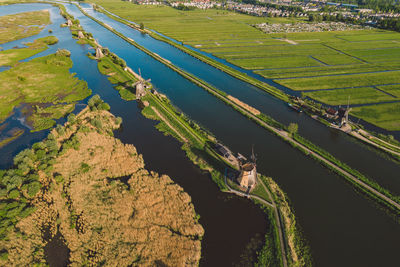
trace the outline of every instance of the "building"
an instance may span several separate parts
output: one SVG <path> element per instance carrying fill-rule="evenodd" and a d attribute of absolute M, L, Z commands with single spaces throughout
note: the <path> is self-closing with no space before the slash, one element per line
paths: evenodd
<path fill-rule="evenodd" d="M 226 147 L 219 143 L 218 142 L 215 146 L 216 151 L 221 155 L 226 158 L 228 159 L 232 156 L 233 156 L 232 152 Z"/>

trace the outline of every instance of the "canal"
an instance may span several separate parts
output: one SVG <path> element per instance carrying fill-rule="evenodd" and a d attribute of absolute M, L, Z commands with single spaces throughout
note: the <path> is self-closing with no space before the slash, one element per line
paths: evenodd
<path fill-rule="evenodd" d="M 86 45 L 78 45 L 71 35 L 69 28 L 62 28 L 58 26 L 66 21 L 59 14 L 58 8 L 43 4 L 22 4 L 24 5 L 0 6 L 0 16 L 27 11 L 49 9 L 51 16 L 52 24 L 48 26 L 42 31 L 41 36 L 49 35 L 48 29 L 52 29 L 55 36 L 59 39 L 59 43 L 34 57 L 43 56 L 54 52 L 59 48 L 64 48 L 71 51 L 71 58 L 74 64 L 70 71 L 81 79 L 86 80 L 94 94 L 99 94 L 104 100 L 110 104 L 112 113 L 123 118 L 123 124 L 122 129 L 115 132 L 115 136 L 124 142 L 133 144 L 143 156 L 146 164 L 146 169 L 169 175 L 177 183 L 190 195 L 196 211 L 200 216 L 200 222 L 206 231 L 202 241 L 202 266 L 231 266 L 240 262 L 241 257 L 247 246 L 252 239 L 263 241 L 264 237 L 270 226 L 265 214 L 249 200 L 233 195 L 222 193 L 207 173 L 202 172 L 187 159 L 184 152 L 180 148 L 181 144 L 171 137 L 165 136 L 154 127 L 156 123 L 143 117 L 135 101 L 129 102 L 122 100 L 107 78 L 98 71 L 97 62 L 88 58 L 86 54 L 93 51 Z M 21 150 L 42 139 L 47 135 L 48 131 L 32 133 L 28 130 L 21 138 L 0 150 L 0 155 L 1 168 L 11 167 L 13 156 Z M 36 39 L 37 35 L 15 42 L 12 47 Z M 16 127 L 19 121 L 17 114 L 14 118 Z M 249 256 L 254 256 L 254 252 Z"/>
<path fill-rule="evenodd" d="M 166 59 L 170 61 L 175 65 L 196 76 L 223 91 L 238 98 L 277 120 L 286 125 L 292 122 L 298 123 L 300 134 L 321 147 L 350 166 L 376 181 L 382 186 L 390 190 L 396 195 L 400 195 L 400 181 L 399 177 L 400 169 L 400 165 L 390 160 L 381 152 L 377 153 L 376 149 L 372 148 L 357 141 L 346 134 L 333 129 L 329 128 L 313 119 L 305 114 L 300 114 L 295 112 L 287 106 L 284 102 L 277 99 L 260 89 L 252 85 L 235 78 L 195 58 L 164 42 L 159 41 L 128 26 L 112 19 L 102 13 L 95 11 L 89 4 L 83 3 L 81 5 L 88 14 L 105 23 L 124 35 L 132 39 L 139 44 Z"/>
<path fill-rule="evenodd" d="M 152 83 L 162 92 L 168 95 L 172 102 L 192 118 L 210 130 L 221 140 L 235 151 L 248 155 L 254 143 L 258 159 L 258 169 L 263 173 L 273 177 L 282 187 L 291 199 L 299 222 L 311 247 L 316 266 L 397 266 L 396 245 L 400 231 L 400 226 L 372 203 L 357 193 L 339 177 L 332 173 L 258 126 L 154 59 L 124 41 L 85 16 L 74 5 L 66 4 L 68 11 L 76 17 L 87 31 L 92 33 L 99 42 L 124 59 L 133 70 L 140 68 L 143 76 L 152 79 Z M 250 238 L 263 231 L 267 224 L 259 210 L 248 202 L 220 193 L 207 176 L 201 173 L 186 159 L 177 142 L 153 129 L 154 123 L 141 117 L 135 102 L 130 103 L 121 100 L 104 76 L 98 73 L 96 63 L 84 56 L 88 51 L 88 47 L 71 44 L 67 49 L 71 50 L 74 65 L 70 72 L 76 72 L 78 77 L 86 80 L 95 93 L 99 93 L 112 106 L 112 112 L 124 119 L 123 130 L 116 135 L 124 142 L 133 143 L 143 155 L 148 168 L 170 175 L 192 196 L 196 209 L 201 215 L 201 223 L 205 226 L 206 234 L 203 244 L 203 256 L 202 265 L 213 266 L 225 257 L 221 265 L 229 265 L 238 259 L 238 255 Z M 270 97 L 257 89 L 241 90 L 258 92 L 259 96 L 270 100 L 278 115 L 289 116 L 288 121 L 293 121 L 294 113 L 285 110 L 283 103 Z M 234 229 L 243 229 L 243 223 L 251 233 L 240 237 L 240 231 Z M 309 121 L 305 116 L 298 116 L 301 131 L 304 127 L 300 120 Z M 245 98 L 235 95 L 233 91 L 229 93 L 247 102 Z M 337 139 L 346 139 L 339 135 L 335 135 Z M 168 59 L 166 55 L 153 51 Z M 327 134 L 326 128 L 323 128 L 323 134 Z M 176 168 L 181 165 L 185 170 Z M 277 116 L 278 121 L 285 122 Z M 222 212 L 224 217 L 219 216 Z"/>

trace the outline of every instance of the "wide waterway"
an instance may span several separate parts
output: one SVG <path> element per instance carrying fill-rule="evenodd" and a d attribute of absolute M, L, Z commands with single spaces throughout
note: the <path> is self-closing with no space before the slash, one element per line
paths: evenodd
<path fill-rule="evenodd" d="M 203 173 L 190 162 L 180 148 L 181 144 L 172 138 L 165 136 L 154 128 L 155 122 L 147 119 L 142 116 L 136 102 L 128 102 L 121 99 L 117 91 L 113 88 L 106 76 L 100 74 L 97 68 L 97 62 L 88 58 L 86 54 L 93 51 L 88 46 L 76 44 L 76 40 L 72 39 L 69 28 L 60 28 L 59 24 L 66 22 L 59 14 L 58 8 L 43 4 L 0 6 L 0 16 L 34 10 L 49 9 L 53 24 L 46 27 L 41 34 L 20 40 L 12 45 L 20 45 L 24 42 L 33 40 L 40 36 L 49 35 L 48 29 L 53 29 L 52 35 L 59 37 L 59 43 L 36 56 L 41 56 L 55 52 L 59 48 L 64 48 L 71 51 L 71 58 L 74 64 L 70 71 L 77 73 L 77 77 L 87 81 L 94 94 L 98 94 L 111 105 L 112 113 L 123 118 L 123 128 L 114 134 L 125 143 L 130 143 L 135 145 L 139 153 L 143 154 L 147 169 L 170 175 L 173 180 L 183 187 L 186 192 L 191 196 L 196 212 L 200 214 L 200 222 L 206 230 L 202 243 L 202 253 L 201 266 L 230 266 L 234 263 L 239 263 L 241 256 L 251 239 L 262 240 L 269 227 L 269 222 L 263 212 L 249 200 L 232 195 L 222 193 L 210 178 L 208 174 Z M 9 167 L 12 162 L 12 156 L 29 145 L 42 139 L 47 135 L 47 130 L 31 134 L 27 128 L 27 132 L 21 138 L 0 150 L 0 162 L 2 168 Z M 16 119 L 15 126 L 21 127 Z M 13 119 L 19 118 L 17 113 Z"/>
<path fill-rule="evenodd" d="M 112 19 L 102 13 L 94 11 L 89 4 L 80 4 L 88 14 L 105 23 L 134 41 L 170 61 L 175 65 L 196 76 L 223 91 L 234 96 L 258 109 L 264 113 L 287 125 L 291 122 L 295 122 L 299 124 L 299 133 L 314 143 L 320 146 L 344 162 L 362 173 L 375 180 L 382 186 L 388 189 L 397 195 L 400 195 L 400 181 L 399 177 L 400 169 L 400 165 L 386 158 L 382 152 L 376 153 L 376 150 L 355 140 L 346 134 L 327 127 L 308 116 L 304 114 L 299 114 L 290 109 L 286 104 L 252 85 L 237 79 L 199 60 L 164 42 L 159 41 L 128 26 Z"/>
<path fill-rule="evenodd" d="M 273 177 L 280 183 L 291 199 L 299 221 L 311 246 L 314 258 L 317 266 L 363 266 L 378 265 L 395 266 L 397 262 L 395 254 L 395 243 L 400 233 L 400 227 L 372 203 L 358 194 L 341 178 L 331 173 L 314 161 L 310 159 L 248 120 L 197 86 L 186 80 L 170 69 L 134 47 L 93 21 L 83 15 L 75 6 L 66 4 L 67 10 L 80 20 L 82 26 L 93 35 L 102 45 L 107 47 L 125 60 L 132 69 L 136 70 L 140 68 L 144 77 L 152 79 L 153 85 L 168 96 L 172 102 L 192 118 L 211 130 L 216 136 L 234 150 L 247 154 L 254 143 L 258 157 L 258 166 L 260 171 Z"/>
<path fill-rule="evenodd" d="M 396 266 L 398 261 L 396 255 L 396 243 L 400 234 L 400 227 L 382 211 L 369 201 L 355 192 L 352 188 L 341 179 L 266 131 L 171 70 L 81 14 L 75 6 L 66 4 L 67 9 L 81 21 L 81 25 L 88 31 L 102 44 L 126 60 L 129 66 L 135 70 L 141 68 L 143 76 L 152 79 L 152 83 L 161 91 L 167 94 L 177 106 L 194 119 L 208 128 L 220 139 L 234 150 L 247 154 L 254 143 L 258 157 L 258 167 L 260 171 L 273 177 L 280 183 L 291 199 L 299 221 L 310 244 L 315 262 L 317 266 Z M 84 78 L 95 92 L 101 91 L 102 95 L 112 106 L 112 111 L 124 119 L 124 130 L 120 136 L 123 141 L 133 143 L 143 155 L 149 168 L 174 176 L 184 172 L 177 167 L 180 162 L 173 159 L 183 157 L 183 153 L 164 144 L 166 139 L 153 142 L 153 136 L 163 136 L 155 132 L 146 132 L 146 123 L 151 126 L 154 124 L 137 116 L 138 111 L 134 103 L 127 103 L 119 99 L 117 93 L 102 84 L 107 84 L 104 77 L 92 76 L 90 67 L 96 68 L 96 64 L 87 62 L 80 56 L 86 52 L 72 58 L 75 63 L 72 71 L 78 73 L 78 77 Z M 252 227 L 258 219 L 243 212 L 253 206 L 242 209 L 233 205 L 230 211 L 242 219 L 229 223 L 232 239 L 228 239 L 220 233 L 228 225 L 219 224 L 212 233 L 220 243 L 204 241 L 204 255 L 207 261 L 207 252 L 216 255 L 230 249 L 234 243 L 243 242 L 237 235 L 239 231 L 235 231 L 239 225 L 251 221 L 246 227 Z M 198 179 L 195 174 L 181 175 L 182 185 L 192 196 L 197 210 L 205 221 L 202 211 L 198 210 L 195 195 L 201 198 L 208 198 L 210 193 L 198 188 L 205 180 Z M 216 215 L 220 212 L 213 202 L 203 202 L 205 210 L 212 210 Z M 185 187 L 184 182 L 190 184 Z M 193 188 L 192 193 L 188 188 Z M 221 253 L 220 258 L 224 257 Z"/>

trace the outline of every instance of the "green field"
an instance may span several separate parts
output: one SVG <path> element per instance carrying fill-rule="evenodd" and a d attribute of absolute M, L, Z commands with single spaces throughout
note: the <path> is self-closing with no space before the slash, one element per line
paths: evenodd
<path fill-rule="evenodd" d="M 284 85 L 293 90 L 299 91 L 308 90 L 331 89 L 339 88 L 358 87 L 362 86 L 383 85 L 387 84 L 400 83 L 400 71 L 393 71 L 391 72 L 370 73 L 356 74 L 346 75 L 326 76 L 322 77 L 300 78 L 291 79 L 277 80 L 276 81 L 283 85 Z"/>
<path fill-rule="evenodd" d="M 361 107 L 353 108 L 351 114 L 355 116 L 359 117 L 365 120 L 382 128 L 389 130 L 400 130 L 400 103 L 392 103 L 390 104 L 382 104 L 370 106 Z"/>
<path fill-rule="evenodd" d="M 324 103 L 333 105 L 346 103 L 349 95 L 351 104 L 358 104 L 395 101 L 400 96 L 398 90 L 386 87 L 387 91 L 380 86 L 400 83 L 400 33 L 377 29 L 354 30 L 325 32 L 280 33 L 266 34 L 251 25 L 259 23 L 295 23 L 298 19 L 255 17 L 217 9 L 182 11 L 166 6 L 138 5 L 126 1 L 114 0 L 91 0 L 91 1 L 124 18 L 138 23 L 142 22 L 148 28 L 153 29 L 165 35 L 226 60 L 231 63 L 255 72 L 278 83 L 297 91 L 328 89 L 339 89 L 336 91 L 307 93 L 306 95 Z"/>
<path fill-rule="evenodd" d="M 355 88 L 332 90 L 326 90 L 309 92 L 303 94 L 320 102 L 322 102 L 331 105 L 346 105 L 350 99 L 351 104 L 363 104 L 383 102 L 394 101 L 399 100 L 374 88 L 370 87 L 362 87 L 360 88 Z"/>
<path fill-rule="evenodd" d="M 12 15 L 2 16 L 0 18 L 0 44 L 24 38 L 38 34 L 44 27 L 50 23 L 50 16 L 48 10 L 43 10 L 41 11 L 37 11 L 20 13 Z"/>

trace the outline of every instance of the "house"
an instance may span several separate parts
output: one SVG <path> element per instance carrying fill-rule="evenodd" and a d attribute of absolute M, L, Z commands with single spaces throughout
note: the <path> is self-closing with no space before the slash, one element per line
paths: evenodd
<path fill-rule="evenodd" d="M 233 156 L 232 152 L 226 147 L 219 143 L 218 142 L 215 146 L 216 151 L 221 155 L 226 158 L 228 159 L 232 156 Z"/>

